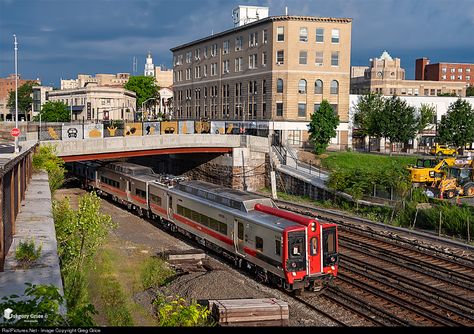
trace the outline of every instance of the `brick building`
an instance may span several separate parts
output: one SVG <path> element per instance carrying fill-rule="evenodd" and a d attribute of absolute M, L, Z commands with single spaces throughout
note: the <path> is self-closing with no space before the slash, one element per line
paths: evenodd
<path fill-rule="evenodd" d="M 416 59 L 415 70 L 415 80 L 422 80 L 439 81 L 448 82 L 460 82 L 465 83 L 468 85 L 474 85 L 474 64 L 464 63 L 449 63 L 445 62 L 430 64 L 430 60 L 427 58 Z"/>
<path fill-rule="evenodd" d="M 352 20 L 347 18 L 328 18 L 284 15 L 264 17 L 216 34 L 172 48 L 174 66 L 173 71 L 174 117 L 184 119 L 197 119 L 205 117 L 215 120 L 247 122 L 259 123 L 271 131 L 275 131 L 280 138 L 298 143 L 307 139 L 307 127 L 312 113 L 318 109 L 322 100 L 326 98 L 340 116 L 340 124 L 337 130 L 337 137 L 333 139 L 332 144 L 342 149 L 348 142 L 348 123 L 351 35 Z"/>
<path fill-rule="evenodd" d="M 14 110 L 13 115 L 7 105 L 10 92 L 15 90 L 15 74 L 12 74 L 5 78 L 0 78 L 0 121 L 10 120 L 14 120 Z M 22 86 L 25 83 L 29 81 L 34 81 L 40 84 L 39 79 L 33 80 L 20 79 L 20 76 L 18 76 L 18 88 Z M 23 110 L 19 110 L 19 120 L 26 117 Z"/>

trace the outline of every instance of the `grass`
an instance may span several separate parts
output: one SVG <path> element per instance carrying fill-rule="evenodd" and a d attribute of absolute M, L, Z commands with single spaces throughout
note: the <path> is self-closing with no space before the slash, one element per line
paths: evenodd
<path fill-rule="evenodd" d="M 163 260 L 150 256 L 150 250 L 140 245 L 110 237 L 109 237 L 102 250 L 98 252 L 94 267 L 89 274 L 89 293 L 92 302 L 99 313 L 95 318 L 97 324 L 103 326 L 156 326 L 157 320 L 146 305 L 141 304 L 135 300 L 135 295 L 149 288 L 161 285 L 169 279 L 174 273 Z"/>
<path fill-rule="evenodd" d="M 330 171 L 355 169 L 356 168 L 369 171 L 378 170 L 385 170 L 383 169 L 393 168 L 394 164 L 404 167 L 416 163 L 416 157 L 394 156 L 373 154 L 353 152 L 328 152 L 327 157 L 322 159 L 321 158 L 321 163 L 324 168 Z"/>

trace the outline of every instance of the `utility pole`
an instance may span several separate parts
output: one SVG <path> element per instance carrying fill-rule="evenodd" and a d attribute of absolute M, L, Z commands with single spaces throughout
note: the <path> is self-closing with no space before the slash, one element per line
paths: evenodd
<path fill-rule="evenodd" d="M 18 130 L 18 74 L 17 57 L 18 45 L 15 33 L 13 36 L 14 38 L 14 44 L 15 74 L 15 126 Z M 19 151 L 18 139 L 19 139 L 17 135 L 15 138 L 15 153 L 18 153 Z"/>

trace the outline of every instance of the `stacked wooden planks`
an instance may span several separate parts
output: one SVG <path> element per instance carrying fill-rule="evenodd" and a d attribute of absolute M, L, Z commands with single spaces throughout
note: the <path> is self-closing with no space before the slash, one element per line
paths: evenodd
<path fill-rule="evenodd" d="M 288 326 L 289 316 L 289 309 L 287 303 L 275 298 L 268 298 L 264 299 L 241 299 L 219 300 L 209 300 L 209 307 L 215 319 L 220 326 Z"/>

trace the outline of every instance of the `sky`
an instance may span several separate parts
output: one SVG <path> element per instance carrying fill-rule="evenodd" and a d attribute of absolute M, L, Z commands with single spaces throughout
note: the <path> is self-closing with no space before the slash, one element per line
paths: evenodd
<path fill-rule="evenodd" d="M 213 0 L 4 0 L 0 0 L 0 78 L 15 73 L 13 33 L 17 35 L 18 49 L 18 72 L 23 79 L 40 79 L 43 85 L 59 87 L 61 79 L 75 79 L 78 74 L 115 73 L 133 73 L 133 57 L 137 59 L 137 75 L 143 75 L 146 54 L 151 51 L 154 65 L 172 68 L 172 54 L 170 48 L 232 28 L 232 9 L 239 5 L 252 5 L 269 7 L 269 16 L 283 15 L 287 6 L 289 15 L 352 18 L 351 66 L 368 66 L 370 58 L 379 57 L 385 49 L 394 57 L 400 58 L 402 67 L 406 69 L 406 79 L 414 79 L 415 58 L 428 57 L 432 63 L 443 62 L 474 63 L 474 0 Z"/>

